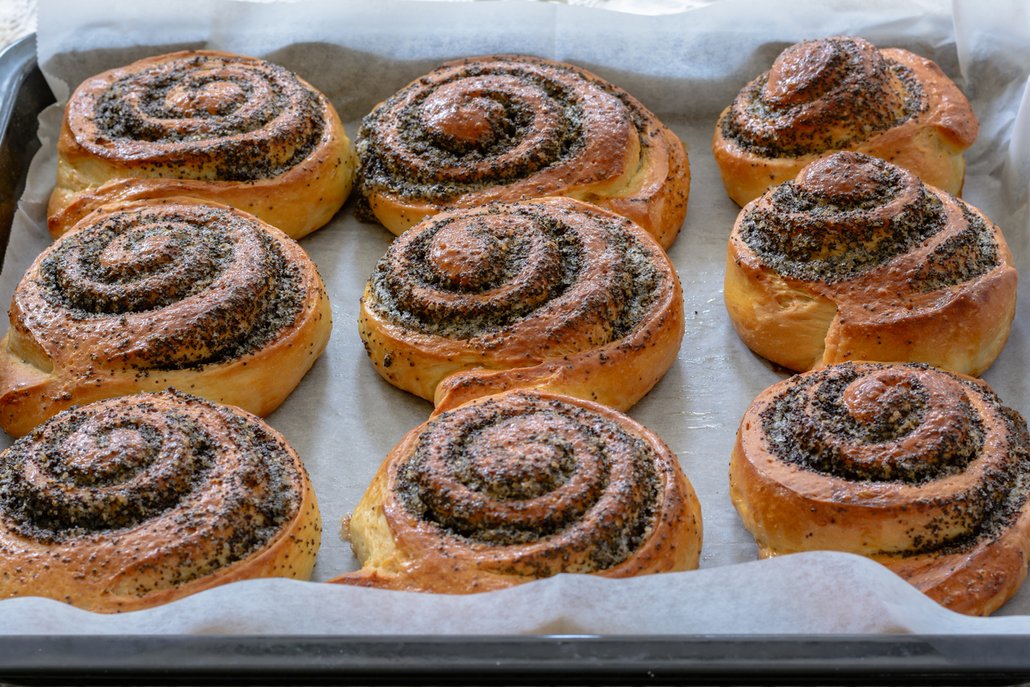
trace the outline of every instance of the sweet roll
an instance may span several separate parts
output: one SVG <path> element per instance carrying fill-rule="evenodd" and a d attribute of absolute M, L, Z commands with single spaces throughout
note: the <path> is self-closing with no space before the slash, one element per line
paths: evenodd
<path fill-rule="evenodd" d="M 989 615 L 1016 592 L 1026 575 L 1030 540 L 1030 440 L 1023 417 L 1003 405 L 983 381 L 920 364 L 856 362 L 840 364 L 794 376 L 763 391 L 743 416 L 730 466 L 730 495 L 745 526 L 754 535 L 762 556 L 821 549 L 851 552 L 878 560 L 944 606 L 966 614 Z"/>
<path fill-rule="evenodd" d="M 906 361 L 925 362 L 961 373 L 978 375 L 988 368 L 1005 345 L 1015 311 L 1017 274 L 1002 231 L 973 206 L 918 180 L 912 173 L 881 160 L 857 153 L 837 153 L 807 166 L 796 179 L 781 185 L 746 206 L 739 215 L 729 241 L 724 293 L 727 309 L 738 334 L 752 350 L 778 364 L 797 371 L 848 360 Z"/>
<path fill-rule="evenodd" d="M 49 228 L 55 239 L 97 207 L 114 202 L 174 196 L 189 196 L 238 207 L 298 238 L 327 223 L 346 200 L 352 185 L 357 160 L 337 113 L 325 96 L 287 69 L 259 59 L 212 51 L 185 51 L 147 58 L 88 79 L 75 90 L 66 106 L 59 139 L 57 182 L 48 206 Z"/>
<path fill-rule="evenodd" d="M 0 426 L 16 437 L 70 405 L 141 391 L 156 391 L 172 387 L 264 416 L 276 408 L 301 380 L 325 347 L 331 328 L 331 309 L 318 270 L 297 243 L 278 230 L 239 210 L 183 199 L 112 205 L 89 217 L 41 253 L 16 287 L 10 307 L 10 330 L 0 342 Z"/>
<path fill-rule="evenodd" d="M 249 413 L 172 391 L 104 400 L 60 413 L 0 454 L 0 597 L 45 596 L 93 611 L 118 612 L 151 607 L 227 582 L 258 577 L 309 578 L 320 542 L 321 524 L 314 493 L 299 457 L 278 433 Z"/>
<path fill-rule="evenodd" d="M 624 218 L 569 198 L 549 198 L 450 211 L 435 215 L 396 239 L 374 270 L 362 298 L 358 327 L 370 358 L 379 374 L 392 384 L 448 408 L 471 398 L 514 388 L 535 387 L 597 401 L 623 410 L 631 406 L 653 387 L 675 360 L 684 329 L 682 296 L 678 279 L 668 257 L 648 234 Z"/>
<path fill-rule="evenodd" d="M 445 209 L 548 196 L 565 196 L 587 201 L 631 219 L 653 235 L 665 248 L 672 244 L 684 221 L 690 180 L 687 155 L 680 140 L 633 96 L 579 67 L 527 56 L 508 55 L 479 57 L 449 62 L 416 80 L 376 107 L 364 120 L 355 141 L 360 159 L 358 179 L 359 208 L 396 234 Z"/>
<path fill-rule="evenodd" d="M 802 167 L 831 152 L 847 149 L 876 156 L 908 169 L 929 184 L 958 195 L 966 172 L 963 153 L 975 141 L 979 126 L 968 100 L 946 74 L 932 61 L 901 49 L 878 49 L 862 38 L 838 36 L 798 43 L 782 52 L 769 70 L 743 87 L 731 105 L 720 114 L 713 138 L 713 149 L 728 195 L 741 206 L 763 194 L 769 188 L 795 177 Z"/>
<path fill-rule="evenodd" d="M 697 568 L 702 537 L 701 510 L 695 494 L 675 456 L 658 437 L 629 418 L 609 408 L 586 401 L 546 393 L 517 391 L 481 398 L 439 415 L 409 433 L 388 456 L 350 519 L 350 540 L 363 569 L 340 576 L 334 582 L 384 588 L 447 593 L 487 591 L 561 573 L 588 573 L 614 578 Z"/>

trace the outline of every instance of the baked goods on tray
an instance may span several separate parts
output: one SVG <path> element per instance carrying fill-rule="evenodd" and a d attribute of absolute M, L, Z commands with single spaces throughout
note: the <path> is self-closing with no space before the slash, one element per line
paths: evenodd
<path fill-rule="evenodd" d="M 837 153 L 806 166 L 796 177 L 747 205 L 738 216 L 729 242 L 724 293 L 727 309 L 738 334 L 752 350 L 776 363 L 796 371 L 847 360 L 922 361 L 962 373 L 978 375 L 992 364 L 1007 340 L 1015 310 L 1017 274 L 1002 231 L 974 207 L 921 181 L 904 169 L 865 154 Z"/>
<path fill-rule="evenodd" d="M 762 557 L 823 548 L 866 555 L 882 563 L 944 606 L 968 614 L 988 615 L 1015 594 L 1026 575 L 1030 544 L 1030 439 L 1023 417 L 1005 406 L 983 381 L 917 364 L 859 363 L 836 365 L 789 378 L 761 393 L 742 418 L 730 466 L 730 494 L 743 522 L 756 539 Z"/>
<path fill-rule="evenodd" d="M 701 409 L 704 410 L 707 412 L 707 409 Z M 353 361 L 354 360 L 351 360 L 351 364 Z M 724 226 L 724 230 L 726 229 Z M 682 411 L 683 410 L 679 411 L 682 412 Z M 380 455 L 382 455 L 381 452 Z"/>
<path fill-rule="evenodd" d="M 965 167 L 962 152 L 973 143 L 978 133 L 978 122 L 966 97 L 935 63 L 903 49 L 878 49 L 863 38 L 838 36 L 801 42 L 783 50 L 770 69 L 743 87 L 733 103 L 718 117 L 712 147 L 728 194 L 740 206 L 763 194 L 770 187 L 795 177 L 801 168 L 831 151 L 852 150 L 880 157 L 908 169 L 929 184 L 956 195 L 962 189 Z"/>
<path fill-rule="evenodd" d="M 388 456 L 350 519 L 350 539 L 363 568 L 334 579 L 338 583 L 444 593 L 487 591 L 563 572 L 592 573 L 611 578 L 697 568 L 702 537 L 700 505 L 673 452 L 655 435 L 623 414 L 598 404 L 547 393 L 516 391 L 478 399 L 436 416 L 408 434 Z"/>
<path fill-rule="evenodd" d="M 96 207 L 117 201 L 174 196 L 190 196 L 230 205 L 255 215 L 297 239 L 327 223 L 344 202 L 352 186 L 356 159 L 337 113 L 327 98 L 291 71 L 263 60 L 213 51 L 185 51 L 150 57 L 93 77 L 80 84 L 67 103 L 58 144 L 58 178 L 48 208 L 50 234 L 57 238 Z"/>
<path fill-rule="evenodd" d="M 105 400 L 61 413 L 12 445 L 0 457 L 0 598 L 15 596 L 45 596 L 98 612 L 128 611 L 157 605 L 221 584 L 248 578 L 281 576 L 305 579 L 310 575 L 320 541 L 321 523 L 315 496 L 300 458 L 278 433 L 247 412 L 176 393 L 164 392 Z"/>
<path fill-rule="evenodd" d="M 646 232 L 620 216 L 568 198 L 545 198 L 518 203 L 503 203 L 449 211 L 431 217 L 396 239 L 374 270 L 362 298 L 359 329 L 372 363 L 387 382 L 448 408 L 473 397 L 515 388 L 535 387 L 597 401 L 624 410 L 646 394 L 674 362 L 683 333 L 683 304 L 678 278 L 666 254 Z"/>
<path fill-rule="evenodd" d="M 585 200 L 633 220 L 668 248 L 677 236 L 685 216 L 690 177 L 687 156 L 680 140 L 637 100 L 614 85 L 579 67 L 523 55 L 473 57 L 449 62 L 413 82 L 382 103 L 365 118 L 355 141 L 360 159 L 358 190 L 367 212 L 396 235 L 440 210 L 545 196 L 566 196 Z"/>
<path fill-rule="evenodd" d="M 171 386 L 262 415 L 272 412 L 289 394 L 325 348 L 331 329 L 331 311 L 325 288 L 312 261 L 298 244 L 280 231 L 239 210 L 186 199 L 171 199 L 111 205 L 87 218 L 37 257 L 16 288 L 10 308 L 11 328 L 0 342 L 0 427 L 17 437 L 68 406 L 140 391 L 157 391 Z"/>

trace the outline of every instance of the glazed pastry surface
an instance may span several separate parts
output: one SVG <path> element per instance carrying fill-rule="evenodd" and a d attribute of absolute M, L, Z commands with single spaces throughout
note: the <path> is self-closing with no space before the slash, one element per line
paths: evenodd
<path fill-rule="evenodd" d="M 391 451 L 350 520 L 350 541 L 364 568 L 333 580 L 338 583 L 440 593 L 466 593 L 501 588 L 563 572 L 618 577 L 697 568 L 702 543 L 700 505 L 675 456 L 660 439 L 628 417 L 598 404 L 547 393 L 517 391 L 481 398 L 437 416 L 412 431 Z"/>
<path fill-rule="evenodd" d="M 42 253 L 30 267 L 15 290 L 10 307 L 10 330 L 0 342 L 0 426 L 16 437 L 69 406 L 115 396 L 172 387 L 263 415 L 274 410 L 298 383 L 324 349 L 331 331 L 331 311 L 322 281 L 307 254 L 284 233 L 241 211 L 184 198 L 112 205 L 90 216 Z"/>
<path fill-rule="evenodd" d="M 674 361 L 683 335 L 683 306 L 679 281 L 667 256 L 651 237 L 624 218 L 571 199 L 547 198 L 520 203 L 496 204 L 438 214 L 396 239 L 374 270 L 362 298 L 359 328 L 367 352 L 378 373 L 392 384 L 448 408 L 474 397 L 514 388 L 540 388 L 596 401 L 625 410 L 652 388 Z"/>
<path fill-rule="evenodd" d="M 989 367 L 1005 345 L 1015 311 L 1017 274 L 1002 231 L 977 209 L 951 195 L 924 184 L 904 169 L 859 153 L 837 153 L 807 166 L 796 179 L 781 185 L 745 207 L 737 218 L 729 243 L 724 292 L 727 309 L 739 335 L 752 350 L 778 364 L 797 371 L 848 360 L 912 361 L 925 362 L 961 373 L 979 375 Z"/>
<path fill-rule="evenodd" d="M 901 49 L 878 49 L 862 38 L 840 36 L 800 42 L 781 53 L 770 70 L 743 87 L 733 103 L 719 116 L 712 147 L 728 194 L 741 207 L 770 188 L 795 177 L 804 166 L 833 151 L 850 150 L 877 156 L 910 170 L 926 183 L 957 195 L 961 191 L 965 168 L 963 151 L 975 141 L 979 125 L 967 98 L 934 62 Z"/>
<path fill-rule="evenodd" d="M 1026 575 L 1030 540 L 1030 438 L 1021 415 L 1004 406 L 983 381 L 922 365 L 857 362 L 836 365 L 789 378 L 761 393 L 742 418 L 730 466 L 730 495 L 745 526 L 755 538 L 762 556 L 822 549 L 852 552 L 876 559 L 946 607 L 966 614 L 988 615 L 1015 594 Z"/>
<path fill-rule="evenodd" d="M 309 578 L 320 541 L 321 524 L 315 496 L 300 459 L 280 435 L 257 418 L 245 412 L 178 393 L 164 392 L 113 398 L 63 412 L 13 444 L 0 457 L 0 597 L 44 596 L 97 612 L 130 611 L 166 603 L 204 589 L 242 579 L 275 576 Z"/>
<path fill-rule="evenodd" d="M 353 182 L 356 158 L 335 109 L 320 92 L 285 68 L 254 58 L 213 51 L 185 51 L 147 58 L 88 79 L 75 90 L 67 105 L 58 144 L 59 157 L 57 183 L 48 205 L 49 227 L 54 239 L 64 233 L 91 211 L 111 202 L 175 196 L 189 196 L 238 207 L 298 238 L 327 223 L 345 201 Z"/>
<path fill-rule="evenodd" d="M 478 57 L 449 62 L 415 81 L 375 108 L 364 120 L 356 141 L 360 162 L 358 186 L 366 212 L 396 235 L 443 209 L 548 196 L 565 196 L 584 200 L 631 219 L 650 233 L 666 248 L 675 240 L 685 217 L 690 176 L 687 155 L 680 140 L 634 97 L 587 71 L 571 65 L 520 55 Z"/>

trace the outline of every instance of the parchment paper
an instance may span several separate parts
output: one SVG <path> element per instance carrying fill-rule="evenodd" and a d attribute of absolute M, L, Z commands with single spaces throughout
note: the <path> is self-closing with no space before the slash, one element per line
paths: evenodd
<path fill-rule="evenodd" d="M 688 330 L 675 366 L 629 414 L 658 433 L 677 453 L 702 502 L 705 538 L 700 571 L 615 581 L 565 575 L 497 593 L 455 598 L 276 580 L 249 581 L 213 590 L 161 608 L 113 617 L 96 616 L 48 600 L 18 599 L 0 602 L 0 633 L 206 632 L 473 633 L 1030 632 L 1030 617 L 971 619 L 943 610 L 878 564 L 847 554 L 809 553 L 756 563 L 754 546 L 728 499 L 727 467 L 736 427 L 753 396 L 785 375 L 748 351 L 732 330 L 721 299 L 726 239 L 739 209 L 726 196 L 709 149 L 715 118 L 742 85 L 769 66 L 780 50 L 801 39 L 843 33 L 862 35 L 881 47 L 902 46 L 934 59 L 969 93 L 983 128 L 969 153 L 965 196 L 1004 228 L 1020 268 L 1027 274 L 1030 146 L 1030 98 L 1026 94 L 1030 47 L 1028 8 L 1018 0 L 992 4 L 990 15 L 974 0 L 958 0 L 952 9 L 935 2 L 867 0 L 753 2 L 730 0 L 666 16 L 641 16 L 595 9 L 536 3 L 333 2 L 328 0 L 263 5 L 226 1 L 106 2 L 102 11 L 71 0 L 43 0 L 40 7 L 39 62 L 60 100 L 83 78 L 138 58 L 182 47 L 205 47 L 261 56 L 293 69 L 329 95 L 353 134 L 371 106 L 446 59 L 494 52 L 524 52 L 580 64 L 625 88 L 658 113 L 687 144 L 693 180 L 687 221 L 670 254 L 683 280 Z M 267 420 L 294 444 L 312 475 L 326 528 L 314 578 L 324 580 L 358 565 L 340 534 L 341 519 L 354 507 L 390 447 L 431 413 L 431 405 L 383 383 L 367 360 L 356 330 L 358 299 L 365 281 L 392 238 L 385 228 L 353 220 L 350 203 L 333 223 L 300 242 L 320 267 L 333 304 L 334 330 L 329 347 L 292 396 Z M 55 106 L 41 116 L 42 149 L 33 165 L 0 279 L 0 302 L 7 302 L 24 269 L 48 243 L 43 210 L 54 179 L 54 145 L 61 110 Z M 1030 414 L 1025 367 L 1030 301 L 1021 285 L 1019 310 L 1009 344 L 986 378 L 1010 406 Z M 1030 586 L 997 615 L 1030 614 Z"/>

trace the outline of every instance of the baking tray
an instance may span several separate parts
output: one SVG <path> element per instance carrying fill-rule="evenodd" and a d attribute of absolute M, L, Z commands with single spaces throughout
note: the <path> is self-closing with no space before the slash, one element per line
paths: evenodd
<path fill-rule="evenodd" d="M 648 636 L 396 636 L 200 636 L 30 636 L 5 638 L 0 644 L 0 681 L 21 684 L 329 684 L 899 684 L 970 685 L 1030 682 L 1030 638 L 1009 635 L 947 636 L 892 635 L 876 636 L 738 636 L 670 635 Z M 6 244 L 31 157 L 40 145 L 36 136 L 36 115 L 54 100 L 36 64 L 35 36 L 27 36 L 0 54 L 0 257 Z"/>

